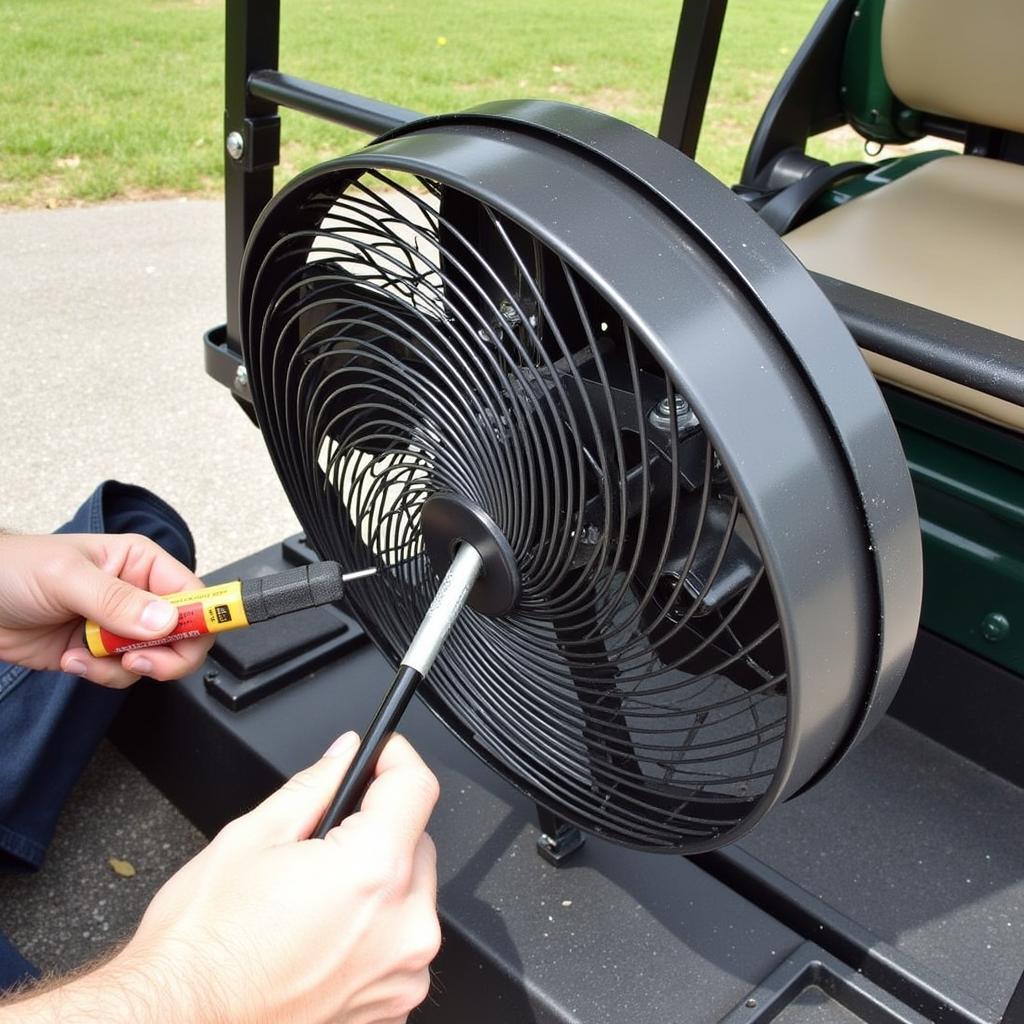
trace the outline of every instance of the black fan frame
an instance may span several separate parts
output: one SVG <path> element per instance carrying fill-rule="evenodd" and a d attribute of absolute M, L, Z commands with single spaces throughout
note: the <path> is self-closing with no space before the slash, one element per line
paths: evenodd
<path fill-rule="evenodd" d="M 264 211 L 246 246 L 241 291 L 243 347 L 255 396 L 260 389 L 259 366 L 249 359 L 247 323 L 253 307 L 255 271 L 272 242 L 306 216 L 312 226 L 347 183 L 367 170 L 404 171 L 445 183 L 490 206 L 537 237 L 582 274 L 598 280 L 693 406 L 744 503 L 763 557 L 778 608 L 791 683 L 787 732 L 773 785 L 751 814 L 720 839 L 688 850 L 695 853 L 738 837 L 774 804 L 820 779 L 885 711 L 903 673 L 916 634 L 921 588 L 920 537 L 910 479 L 895 431 L 877 388 L 836 313 L 783 243 L 744 206 L 701 169 L 647 134 L 613 119 L 564 104 L 512 101 L 403 126 L 359 153 L 313 169 L 286 186 Z M 657 252 L 687 253 L 693 280 L 663 276 Z M 675 328 L 681 322 L 707 324 L 705 345 L 688 344 L 684 361 Z M 475 751 L 482 754 L 438 706 L 431 709 Z M 558 222 L 550 218 L 552 185 L 558 193 Z M 594 218 L 593 197 L 601 196 L 600 218 Z M 776 455 L 786 453 L 783 473 Z"/>

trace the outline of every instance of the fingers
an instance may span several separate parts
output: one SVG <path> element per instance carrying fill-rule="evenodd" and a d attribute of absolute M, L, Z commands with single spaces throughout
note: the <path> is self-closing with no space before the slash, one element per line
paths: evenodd
<path fill-rule="evenodd" d="M 205 585 L 201 579 L 154 542 L 149 541 L 153 548 L 152 562 L 149 567 L 148 579 L 139 584 L 155 594 L 166 594 L 203 589 Z"/>
<path fill-rule="evenodd" d="M 121 578 L 139 588 L 161 595 L 204 588 L 203 581 L 151 539 L 138 533 L 115 535 L 79 535 L 75 537 L 102 571 Z"/>
<path fill-rule="evenodd" d="M 375 834 L 375 851 L 382 861 L 411 863 L 414 871 L 434 871 L 432 843 L 420 849 L 424 831 L 438 796 L 438 783 L 433 774 L 404 738 L 394 735 L 383 751 L 377 769 L 377 776 L 369 788 L 359 813 L 349 820 L 360 819 L 361 829 L 372 829 Z M 342 781 L 358 746 L 358 735 L 348 732 L 338 740 L 318 762 L 294 776 L 253 810 L 229 825 L 224 842 L 239 841 L 248 846 L 272 846 L 305 839 L 311 835 Z M 345 831 L 344 821 L 331 835 Z M 430 898 L 435 899 L 435 890 L 430 888 Z"/>
<path fill-rule="evenodd" d="M 203 663 L 215 640 L 215 636 L 205 636 L 191 639 L 178 641 L 171 645 L 143 649 L 127 653 L 120 660 L 125 669 L 130 673 L 163 681 L 181 678 L 197 670 Z"/>
<path fill-rule="evenodd" d="M 170 633 L 177 621 L 177 609 L 168 602 L 160 599 L 155 595 L 103 570 L 86 558 L 71 571 L 58 575 L 51 584 L 59 600 L 68 611 L 87 619 L 93 619 L 110 632 L 134 639 L 155 639 Z"/>
<path fill-rule="evenodd" d="M 358 745 L 358 735 L 350 731 L 338 739 L 319 761 L 295 775 L 252 811 L 238 819 L 229 828 L 246 843 L 267 846 L 297 841 L 310 836 L 330 802 L 350 763 Z"/>
<path fill-rule="evenodd" d="M 79 676 L 97 684 L 116 689 L 127 688 L 140 677 L 128 669 L 116 658 L 95 659 L 85 647 L 71 647 L 62 654 L 60 662 L 61 670 L 72 675 Z"/>
<path fill-rule="evenodd" d="M 424 832 L 439 795 L 439 786 L 435 776 L 404 737 L 396 734 L 388 741 L 379 759 L 375 777 L 362 802 L 360 814 L 371 820 L 395 840 L 402 855 L 410 856 Z"/>

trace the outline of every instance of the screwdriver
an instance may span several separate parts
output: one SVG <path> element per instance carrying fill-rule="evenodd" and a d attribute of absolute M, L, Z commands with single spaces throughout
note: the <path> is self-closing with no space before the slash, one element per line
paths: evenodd
<path fill-rule="evenodd" d="M 337 562 L 325 561 L 279 573 L 215 585 L 204 589 L 167 595 L 162 598 L 178 608 L 178 619 L 174 632 L 167 636 L 150 640 L 138 640 L 115 635 L 88 619 L 85 624 L 85 641 L 92 655 L 98 657 L 120 655 L 133 650 L 166 645 L 177 641 L 244 627 L 282 615 L 340 600 L 347 583 L 374 575 L 376 567 L 344 574 Z"/>

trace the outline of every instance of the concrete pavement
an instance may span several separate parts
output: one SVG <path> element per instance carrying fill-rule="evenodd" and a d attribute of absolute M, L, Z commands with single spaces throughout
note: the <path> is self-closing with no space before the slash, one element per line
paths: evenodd
<path fill-rule="evenodd" d="M 218 201 L 164 200 L 59 210 L 0 213 L 0 359 L 3 413 L 0 419 L 0 526 L 21 531 L 48 531 L 64 520 L 100 480 L 111 477 L 148 486 L 179 509 L 196 537 L 200 572 L 217 567 L 298 529 L 259 434 L 223 388 L 204 376 L 201 332 L 225 319 L 222 207 Z"/>

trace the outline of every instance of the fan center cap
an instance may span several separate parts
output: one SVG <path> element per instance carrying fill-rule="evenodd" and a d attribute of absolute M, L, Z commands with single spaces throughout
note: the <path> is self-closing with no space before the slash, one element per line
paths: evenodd
<path fill-rule="evenodd" d="M 455 495 L 441 494 L 427 499 L 421 509 L 421 524 L 425 547 L 435 573 L 443 578 L 449 567 L 460 542 L 469 543 L 475 548 L 483 563 L 481 574 L 471 590 L 468 599 L 469 606 L 480 613 L 495 616 L 505 615 L 514 608 L 520 594 L 520 578 L 513 551 L 499 528 L 483 509 L 470 500 Z"/>

